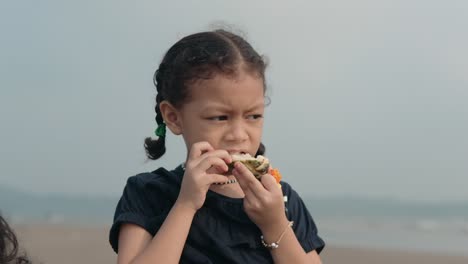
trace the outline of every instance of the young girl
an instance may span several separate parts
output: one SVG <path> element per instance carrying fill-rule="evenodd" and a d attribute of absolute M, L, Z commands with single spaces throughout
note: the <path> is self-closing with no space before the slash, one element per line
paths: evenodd
<path fill-rule="evenodd" d="M 157 89 L 156 104 L 157 140 L 145 139 L 145 146 L 148 158 L 156 160 L 164 154 L 166 125 L 175 135 L 182 135 L 187 148 L 187 155 L 181 165 L 172 170 L 160 168 L 150 173 L 143 173 L 129 178 L 115 213 L 113 226 L 110 231 L 110 242 L 118 257 L 118 263 L 320 263 L 319 252 L 324 248 L 324 242 L 318 236 L 315 224 L 300 197 L 286 182 L 281 182 L 281 188 L 270 174 L 262 176 L 260 182 L 242 163 L 236 162 L 232 171 L 227 169 L 233 154 L 247 153 L 253 156 L 264 154 L 265 148 L 261 141 L 265 101 L 265 61 L 242 37 L 223 30 L 217 30 L 212 32 L 203 32 L 187 36 L 179 41 L 168 50 L 154 76 L 154 81 Z"/>

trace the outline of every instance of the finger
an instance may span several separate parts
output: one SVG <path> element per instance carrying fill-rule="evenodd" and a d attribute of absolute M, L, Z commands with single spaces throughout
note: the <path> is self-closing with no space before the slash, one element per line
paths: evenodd
<path fill-rule="evenodd" d="M 224 173 L 228 171 L 228 166 L 224 160 L 216 156 L 207 156 L 196 165 L 196 168 L 204 172 L 213 167 L 214 167 L 220 172 Z"/>
<path fill-rule="evenodd" d="M 219 157 L 221 158 L 228 164 L 232 162 L 232 158 L 230 154 L 225 150 L 209 150 L 207 151 L 202 153 L 201 155 L 194 158 L 187 161 L 186 167 L 193 167 L 198 166 L 199 163 L 204 159 L 208 157 Z"/>
<path fill-rule="evenodd" d="M 204 153 L 200 156 L 200 158 L 213 157 L 218 157 L 224 160 L 226 164 L 230 164 L 232 162 L 232 158 L 230 154 L 225 150 L 218 149 L 220 150 L 214 150 Z"/>
<path fill-rule="evenodd" d="M 268 174 L 264 174 L 261 179 L 261 183 L 264 187 L 267 190 L 271 192 L 276 192 L 279 188 L 277 183 L 275 179 L 272 175 Z"/>
<path fill-rule="evenodd" d="M 255 195 L 249 195 L 248 197 L 247 193 L 244 198 L 244 208 L 248 210 L 253 210 L 257 211 L 262 209 L 260 208 L 262 207 L 258 199 L 254 198 L 251 197 Z"/>
<path fill-rule="evenodd" d="M 203 153 L 214 150 L 214 148 L 208 142 L 202 141 L 204 142 L 198 142 L 193 144 L 190 149 L 188 157 L 189 160 L 191 160 L 195 159 L 203 154 Z"/>
<path fill-rule="evenodd" d="M 249 190 L 249 189 L 259 198 L 265 195 L 266 190 L 260 182 L 242 163 L 238 162 L 237 161 L 234 165 L 235 169 L 233 171 L 233 175 L 235 176 L 239 183 L 241 188 L 245 191 Z"/>
<path fill-rule="evenodd" d="M 268 194 L 265 189 L 261 187 L 261 189 L 259 190 L 252 188 L 248 186 L 245 190 L 243 189 L 245 196 L 246 197 L 251 200 L 254 200 L 258 202 L 260 201 L 264 201 Z"/>
<path fill-rule="evenodd" d="M 252 200 L 256 200 L 258 199 L 255 194 L 251 189 L 246 189 L 244 192 L 244 199 L 246 199 L 250 201 Z"/>
<path fill-rule="evenodd" d="M 245 178 L 248 178 L 241 173 L 242 169 L 239 169 L 239 162 L 237 162 L 234 164 L 234 168 L 232 171 L 233 176 L 236 178 L 241 188 L 243 189 L 244 193 L 249 189 L 248 186 L 248 180 Z"/>
<path fill-rule="evenodd" d="M 226 176 L 218 174 L 207 174 L 208 184 L 221 183 L 225 183 L 228 178 Z"/>

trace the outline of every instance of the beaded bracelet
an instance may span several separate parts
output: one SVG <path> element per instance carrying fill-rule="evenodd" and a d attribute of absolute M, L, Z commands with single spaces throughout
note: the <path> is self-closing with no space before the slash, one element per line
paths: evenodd
<path fill-rule="evenodd" d="M 275 249 L 279 247 L 279 244 L 282 238 L 286 232 L 289 227 L 292 227 L 294 222 L 292 221 L 290 221 L 283 231 L 279 237 L 277 241 L 269 244 L 265 242 L 263 235 L 261 235 L 261 241 L 264 247 L 268 248 L 269 249 Z"/>

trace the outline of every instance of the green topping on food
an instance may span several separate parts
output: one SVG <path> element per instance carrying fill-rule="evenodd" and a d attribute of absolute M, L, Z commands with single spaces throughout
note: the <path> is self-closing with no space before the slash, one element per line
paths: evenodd
<path fill-rule="evenodd" d="M 233 154 L 232 157 L 233 163 L 229 164 L 230 172 L 233 168 L 233 166 L 235 162 L 240 162 L 244 164 L 252 173 L 257 179 L 260 179 L 262 175 L 266 174 L 268 171 L 270 166 L 269 161 L 268 159 L 263 156 L 259 155 L 256 158 L 251 156 L 250 154 Z"/>

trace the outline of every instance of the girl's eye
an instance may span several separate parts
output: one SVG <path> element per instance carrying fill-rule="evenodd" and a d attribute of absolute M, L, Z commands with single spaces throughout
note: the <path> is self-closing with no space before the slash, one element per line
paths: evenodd
<path fill-rule="evenodd" d="M 259 114 L 252 114 L 254 115 L 250 115 L 249 114 L 248 119 L 253 119 L 254 120 L 258 119 L 263 118 L 263 115 Z"/>
<path fill-rule="evenodd" d="M 227 120 L 228 117 L 226 116 L 216 116 L 208 118 L 209 120 L 218 121 L 223 121 Z"/>

